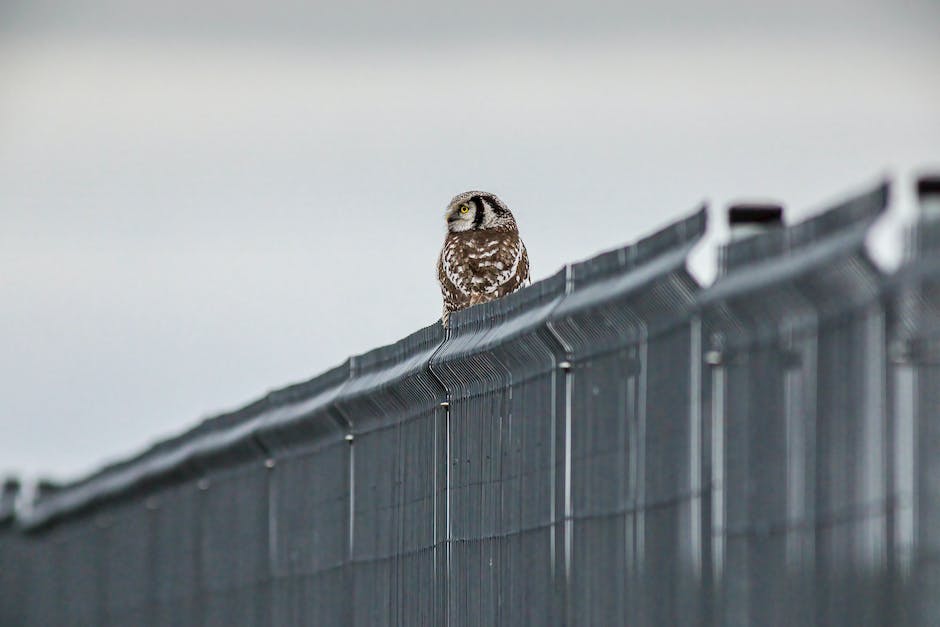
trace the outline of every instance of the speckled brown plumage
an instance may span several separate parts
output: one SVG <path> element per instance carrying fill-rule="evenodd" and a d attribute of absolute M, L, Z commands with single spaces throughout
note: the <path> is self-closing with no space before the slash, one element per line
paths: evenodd
<path fill-rule="evenodd" d="M 448 231 L 438 262 L 438 275 L 444 302 L 443 325 L 447 325 L 450 313 L 475 305 L 500 298 L 527 285 L 530 281 L 528 256 L 514 218 L 505 205 L 495 195 L 484 192 L 472 191 L 458 195 L 450 203 L 447 211 Z"/>

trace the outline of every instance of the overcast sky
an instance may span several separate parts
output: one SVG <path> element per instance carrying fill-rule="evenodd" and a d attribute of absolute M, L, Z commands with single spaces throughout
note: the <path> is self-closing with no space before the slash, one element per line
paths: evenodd
<path fill-rule="evenodd" d="M 534 278 L 545 278 L 566 263 L 636 239 L 711 200 L 718 208 L 735 198 L 777 198 L 796 216 L 818 209 L 885 172 L 938 163 L 940 140 L 940 9 L 937 2 L 844 1 L 782 2 L 773 10 L 740 0 L 702 3 L 556 2 L 393 3 L 219 2 L 98 0 L 0 0 L 0 470 L 70 478 L 285 384 L 310 377 L 354 354 L 395 340 L 438 318 L 441 302 L 433 271 L 444 228 L 443 208 L 453 195 L 470 187 L 495 191 L 513 208 L 531 255 Z"/>

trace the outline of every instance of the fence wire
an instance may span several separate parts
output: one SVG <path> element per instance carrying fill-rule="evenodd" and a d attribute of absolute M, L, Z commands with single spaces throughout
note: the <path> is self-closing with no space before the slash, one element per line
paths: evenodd
<path fill-rule="evenodd" d="M 721 251 L 719 279 L 703 291 L 685 269 L 688 255 L 706 230 L 704 209 L 638 243 L 602 254 L 498 302 L 457 313 L 447 333 L 436 323 L 394 344 L 356 357 L 317 378 L 276 392 L 75 483 L 42 492 L 30 508 L 13 509 L 14 486 L 5 486 L 0 505 L 0 625 L 57 625 L 932 625 L 940 624 L 940 295 L 940 222 L 924 222 L 912 230 L 904 266 L 884 277 L 866 255 L 865 236 L 889 203 L 884 185 L 807 221 L 730 244 Z"/>

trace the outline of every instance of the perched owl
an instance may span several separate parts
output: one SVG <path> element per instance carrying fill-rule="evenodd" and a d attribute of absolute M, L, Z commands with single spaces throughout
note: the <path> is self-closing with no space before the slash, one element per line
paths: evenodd
<path fill-rule="evenodd" d="M 442 323 L 447 326 L 450 313 L 481 303 L 491 301 L 516 291 L 530 283 L 528 257 L 514 218 L 504 203 L 493 194 L 479 191 L 469 191 L 458 195 L 448 205 L 446 216 L 448 230 L 438 262 L 438 275 L 444 302 Z"/>

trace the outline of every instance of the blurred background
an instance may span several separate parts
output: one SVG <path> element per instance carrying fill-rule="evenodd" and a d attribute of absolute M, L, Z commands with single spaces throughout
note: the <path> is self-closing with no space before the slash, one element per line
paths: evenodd
<path fill-rule="evenodd" d="M 531 255 L 534 279 L 545 278 L 567 263 L 639 238 L 709 200 L 718 208 L 737 198 L 779 199 L 795 219 L 886 173 L 937 161 L 940 138 L 940 4 L 932 0 L 821 0 L 768 5 L 740 0 L 701 2 L 472 2 L 453 6 L 429 0 L 393 3 L 83 0 L 0 0 L 0 471 L 71 478 L 283 385 L 315 375 L 351 355 L 394 341 L 440 317 L 440 299 L 434 267 L 444 231 L 443 210 L 452 195 L 472 187 L 497 192 L 514 211 Z"/>

